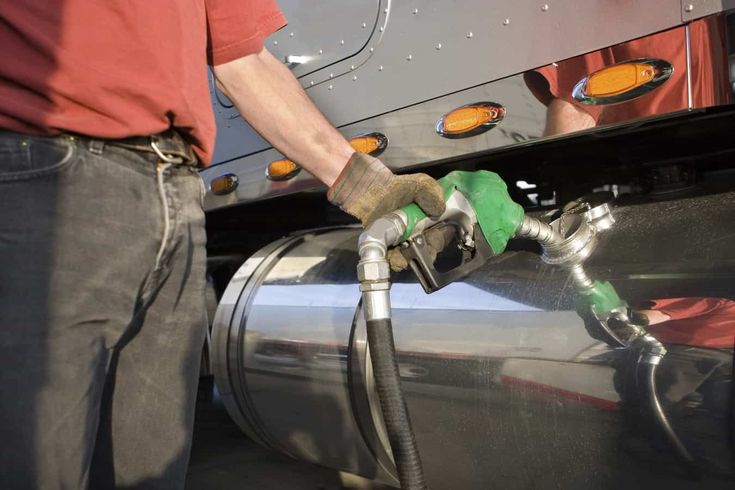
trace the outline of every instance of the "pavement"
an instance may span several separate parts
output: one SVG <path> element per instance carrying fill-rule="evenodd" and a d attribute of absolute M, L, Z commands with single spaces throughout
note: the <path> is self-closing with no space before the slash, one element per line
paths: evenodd
<path fill-rule="evenodd" d="M 298 461 L 262 447 L 247 438 L 231 420 L 215 390 L 213 395 L 204 389 L 198 398 L 192 450 L 186 485 L 186 490 L 269 490 L 273 489 L 308 490 L 333 490 L 344 489 L 367 490 L 387 490 L 391 488 L 356 476 Z"/>

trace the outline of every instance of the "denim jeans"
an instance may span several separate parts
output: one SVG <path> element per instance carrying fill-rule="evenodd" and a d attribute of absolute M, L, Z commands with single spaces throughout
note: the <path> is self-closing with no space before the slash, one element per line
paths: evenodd
<path fill-rule="evenodd" d="M 32 137 L 0 131 L 0 489 L 27 489 L 183 488 L 190 449 L 199 363 L 206 326 L 204 308 L 205 242 L 202 183 L 194 167 L 187 165 L 157 165 L 159 158 L 76 136 Z"/>

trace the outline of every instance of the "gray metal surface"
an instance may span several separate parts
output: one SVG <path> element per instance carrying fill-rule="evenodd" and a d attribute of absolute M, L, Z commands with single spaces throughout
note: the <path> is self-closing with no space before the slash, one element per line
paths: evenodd
<path fill-rule="evenodd" d="M 565 35 L 552 37 L 554 42 L 539 42 L 543 36 L 553 36 L 543 25 L 530 37 L 535 44 L 515 40 L 511 51 L 494 38 L 507 28 L 520 29 L 512 19 L 510 25 L 491 30 L 486 26 L 462 37 L 467 49 L 454 52 L 447 46 L 456 46 L 445 41 L 432 45 L 432 52 L 419 56 L 420 50 L 411 50 L 412 59 L 392 60 L 401 43 L 419 43 L 422 36 L 455 34 L 468 20 L 459 13 L 474 11 L 469 8 L 447 10 L 451 2 L 430 6 L 427 1 L 417 14 L 407 13 L 412 20 L 400 21 L 404 7 L 389 9 L 391 28 L 375 31 L 382 36 L 372 53 L 364 49 L 359 53 L 370 58 L 363 64 L 349 65 L 347 77 L 338 76 L 309 88 L 309 95 L 316 96 L 322 89 L 333 95 L 314 98 L 317 103 L 348 138 L 367 132 L 379 131 L 387 136 L 390 144 L 380 158 L 395 170 L 490 149 L 505 148 L 538 140 L 543 136 L 547 110 L 532 94 L 522 74 L 495 79 L 510 73 L 504 54 L 511 52 L 529 67 L 555 62 L 571 54 L 563 49 L 551 57 L 550 46 L 561 47 L 581 28 L 590 37 L 590 25 L 577 21 L 590 5 L 596 5 L 610 17 L 600 28 L 600 40 L 593 47 L 612 41 L 612 37 L 603 35 L 613 19 L 638 8 L 648 12 L 654 11 L 650 3 L 624 2 L 585 2 L 582 10 L 573 17 L 578 25 L 573 27 L 557 19 L 551 24 Z M 218 119 L 219 137 L 215 162 L 227 161 L 202 171 L 205 183 L 218 176 L 230 172 L 238 176 L 240 183 L 237 192 L 224 196 L 206 195 L 205 206 L 210 209 L 308 190 L 322 190 L 321 184 L 305 171 L 287 182 L 272 183 L 264 177 L 267 163 L 283 158 L 244 123 L 234 108 L 226 110 L 213 95 Z M 434 126 L 441 115 L 466 104 L 481 101 L 499 103 L 507 113 L 498 126 L 488 132 L 464 139 L 445 139 L 436 133 Z M 666 19 L 676 25 L 667 15 L 657 15 L 655 22 L 645 24 L 648 33 L 657 30 Z M 645 56 L 667 58 L 671 55 L 668 43 L 663 43 L 661 53 L 646 51 Z M 689 64 L 678 60 L 674 64 L 675 73 L 689 74 Z M 550 15 L 560 9 L 560 4 L 553 3 L 546 12 L 538 9 L 538 16 Z M 644 27 L 632 21 L 618 32 L 623 36 L 633 26 Z M 673 104 L 674 110 L 688 110 L 689 104 Z M 367 77 L 361 74 L 368 65 L 373 68 Z M 670 2 L 660 2 L 659 9 L 667 10 Z M 586 51 L 581 40 L 576 54 Z M 631 121 L 641 118 L 632 112 L 627 120 Z M 383 76 L 391 80 L 388 85 L 382 84 Z M 481 51 L 474 51 L 469 46 L 481 46 Z M 535 61 L 538 51 L 546 56 Z M 447 23 L 442 25 L 438 19 L 443 15 Z M 671 93 L 672 100 L 678 100 L 679 94 Z M 329 68 L 336 74 L 338 63 Z M 483 3 L 479 11 L 490 8 Z M 495 71 L 485 73 L 489 65 Z M 390 38 L 391 31 L 400 31 Z M 718 91 L 714 86 L 705 90 Z M 340 117 L 335 111 L 345 112 Z"/>
<path fill-rule="evenodd" d="M 322 0 L 318 1 L 282 0 L 277 2 L 287 17 L 288 25 L 275 33 L 266 41 L 265 46 L 273 55 L 286 63 L 298 78 L 324 69 L 322 77 L 338 76 L 355 63 L 354 57 L 368 51 L 366 45 L 378 28 L 377 24 L 382 1 L 378 0 Z M 270 147 L 240 116 L 238 112 L 226 98 L 210 83 L 210 92 L 217 122 L 218 135 L 214 158 L 215 163 L 253 153 Z M 331 65 L 353 58 L 349 66 L 344 63 L 337 68 Z"/>
<path fill-rule="evenodd" d="M 543 2 L 532 0 L 518 0 L 513 2 L 479 1 L 433 1 L 391 2 L 384 34 L 374 46 L 374 54 L 348 76 L 344 75 L 330 80 L 321 71 L 312 77 L 317 83 L 308 93 L 335 125 L 339 126 L 511 75 L 678 25 L 681 21 L 678 0 L 650 0 L 645 2 L 608 0 L 587 1 L 559 0 L 550 3 L 547 11 L 541 9 Z"/>
<path fill-rule="evenodd" d="M 364 0 L 313 2 L 283 0 L 279 3 L 287 18 L 295 23 L 274 34 L 265 45 L 281 58 L 290 54 L 309 55 L 315 50 L 319 58 L 294 69 L 299 76 L 309 72 L 308 66 L 329 65 L 301 77 L 302 85 L 333 124 L 342 126 L 430 99 L 502 78 L 539 66 L 672 27 L 681 23 L 680 0 L 650 0 L 646 2 L 607 0 L 586 1 L 562 0 L 547 3 L 548 9 L 542 11 L 543 2 L 528 0 L 509 2 L 424 0 L 420 1 Z M 213 95 L 219 133 L 215 157 L 215 163 L 250 154 L 268 147 L 239 116 L 235 109 L 223 107 Z"/>
<path fill-rule="evenodd" d="M 681 0 L 682 20 L 686 22 L 720 12 L 732 9 L 735 9 L 735 0 Z"/>
<path fill-rule="evenodd" d="M 324 244 L 310 235 L 304 238 L 287 239 L 277 243 L 248 260 L 238 272 L 222 298 L 214 320 L 213 340 L 216 354 L 213 364 L 222 399 L 236 422 L 250 437 L 267 446 L 299 459 L 358 474 L 372 474 L 379 479 L 383 474 L 359 433 L 360 429 L 351 413 L 350 394 L 344 388 L 348 382 L 345 370 L 352 322 L 360 292 L 357 287 L 346 289 L 313 283 L 303 272 L 323 262 Z M 345 236 L 344 246 L 353 246 L 354 229 L 330 233 L 330 240 L 337 242 Z M 239 324 L 245 318 L 263 325 L 263 329 L 240 329 Z M 307 303 L 308 317 L 300 306 L 294 308 L 290 303 L 298 296 Z M 289 337 L 292 323 L 302 324 L 306 331 Z M 263 396 L 257 400 L 249 398 L 242 390 L 257 389 Z M 281 350 L 283 335 L 294 341 L 287 352 Z M 289 401 L 282 405 L 278 402 L 285 393 Z M 310 350 L 315 341 L 319 346 L 317 353 Z M 300 285 L 298 291 L 290 286 L 294 280 Z M 308 298 L 309 291 L 317 292 L 316 298 Z M 307 371 L 302 370 L 304 361 L 310 365 Z M 279 373 L 276 380 L 270 378 L 273 372 Z"/>
<path fill-rule="evenodd" d="M 544 128 L 546 109 L 529 91 L 521 75 L 446 96 L 374 118 L 356 123 L 341 129 L 347 139 L 380 128 L 380 132 L 388 137 L 390 144 L 380 158 L 388 165 L 397 169 L 491 148 L 508 146 L 541 137 Z M 320 187 L 320 183 L 308 172 L 302 172 L 296 177 L 286 182 L 274 183 L 264 178 L 268 162 L 283 158 L 274 148 L 251 156 L 238 159 L 206 169 L 201 174 L 206 183 L 217 176 L 231 172 L 238 176 L 240 184 L 236 192 L 225 196 L 216 196 L 208 191 L 204 206 L 209 209 Z M 508 111 L 502 123 L 488 132 L 466 139 L 449 139 L 440 137 L 434 129 L 435 122 L 444 114 L 470 101 L 500 101 Z"/>
<path fill-rule="evenodd" d="M 575 295 L 569 272 L 542 263 L 538 252 L 516 240 L 508 251 L 465 279 L 427 296 L 408 272 L 395 276 L 391 294 L 396 342 L 407 401 L 431 488 L 487 488 L 490 481 L 499 488 L 732 488 L 734 475 L 729 429 L 733 350 L 700 347 L 695 323 L 690 345 L 666 344 L 669 351 L 660 366 L 660 396 L 673 426 L 697 460 L 701 473 L 692 480 L 682 473 L 682 467 L 659 432 L 637 407 L 641 400 L 634 387 L 635 350 L 615 348 L 602 341 L 594 324 L 586 323 L 575 312 Z M 231 412 L 240 425 L 246 417 L 273 446 L 298 458 L 390 482 L 391 462 L 372 386 L 355 270 L 358 228 L 311 233 L 276 244 L 247 262 L 229 285 L 215 319 L 216 375 Z M 735 299 L 735 256 L 731 242 L 735 194 L 729 193 L 664 202 L 652 201 L 616 208 L 614 227 L 604 233 L 586 268 L 593 279 L 608 280 L 631 305 L 658 298 L 695 297 Z"/>
<path fill-rule="evenodd" d="M 300 77 L 328 67 L 337 62 L 351 58 L 361 51 L 372 37 L 375 30 L 381 4 L 381 0 L 332 0 L 306 1 L 280 0 L 279 4 L 287 16 L 288 26 L 272 35 L 266 42 L 267 47 L 277 58 L 286 61 L 296 76 Z"/>
<path fill-rule="evenodd" d="M 655 0 L 644 2 L 600 0 L 579 3 L 573 0 L 560 0 L 550 3 L 547 10 L 541 10 L 543 3 L 530 0 L 523 0 L 511 3 L 479 1 L 466 2 L 428 1 L 397 2 L 383 0 L 377 8 L 378 20 L 365 20 L 376 3 L 352 1 L 338 7 L 331 2 L 316 4 L 299 1 L 282 1 L 281 6 L 287 18 L 296 18 L 296 27 L 287 26 L 265 44 L 280 56 L 289 51 L 284 37 L 301 29 L 317 32 L 324 27 L 324 45 L 331 40 L 338 44 L 336 32 L 344 31 L 362 34 L 368 30 L 361 28 L 363 21 L 377 27 L 368 38 L 353 33 L 355 46 L 366 40 L 366 59 L 355 60 L 351 57 L 304 77 L 302 81 L 311 96 L 335 125 L 339 126 L 459 90 L 524 71 L 681 24 L 679 0 Z M 302 48 L 311 50 L 320 43 L 308 41 Z M 301 49 L 295 36 L 287 42 Z M 320 24 L 307 27 L 304 22 L 310 20 Z M 351 45 L 344 54 L 354 51 Z M 336 52 L 328 61 L 338 58 Z"/>

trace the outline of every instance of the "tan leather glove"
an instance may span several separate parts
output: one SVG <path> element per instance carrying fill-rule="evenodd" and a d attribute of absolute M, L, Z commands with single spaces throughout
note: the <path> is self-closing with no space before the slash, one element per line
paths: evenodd
<path fill-rule="evenodd" d="M 327 193 L 328 200 L 346 212 L 359 219 L 365 228 L 378 218 L 413 202 L 419 205 L 428 216 L 437 217 L 443 213 L 445 208 L 442 189 L 434 179 L 425 174 L 420 173 L 403 175 L 395 175 L 379 160 L 366 154 L 355 152 L 339 176 Z"/>

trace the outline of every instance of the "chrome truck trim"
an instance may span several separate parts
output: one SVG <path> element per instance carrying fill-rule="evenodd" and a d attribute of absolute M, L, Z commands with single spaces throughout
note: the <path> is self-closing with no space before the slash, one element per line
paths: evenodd
<path fill-rule="evenodd" d="M 479 152 L 516 148 L 579 131 L 592 132 L 619 125 L 628 125 L 654 117 L 674 116 L 692 109 L 732 104 L 726 36 L 726 13 L 698 19 L 734 6 L 726 2 L 699 2 L 688 14 L 679 0 L 659 0 L 643 2 L 556 1 L 545 11 L 529 0 L 501 6 L 499 2 L 474 1 L 460 9 L 447 2 L 424 2 L 416 15 L 411 7 L 384 0 L 373 4 L 354 0 L 334 11 L 355 9 L 356 17 L 344 24 L 360 31 L 352 41 L 346 39 L 343 59 L 327 50 L 313 59 L 315 71 L 307 71 L 308 61 L 295 68 L 310 96 L 347 138 L 376 131 L 386 135 L 390 143 L 381 157 L 395 171 L 457 158 Z M 240 185 L 226 196 L 207 193 L 205 204 L 208 210 L 306 191 L 323 191 L 321 184 L 305 171 L 284 182 L 271 182 L 265 176 L 267 164 L 284 157 L 260 138 L 212 86 L 212 97 L 219 130 L 214 165 L 201 173 L 206 185 L 222 174 L 236 174 Z M 651 92 L 600 112 L 592 112 L 595 127 L 571 124 L 554 128 L 555 113 L 547 107 L 554 95 L 571 101 L 574 84 L 604 66 L 640 58 L 657 59 L 672 64 L 674 74 Z M 464 139 L 445 139 L 433 131 L 440 117 L 457 108 L 478 101 L 491 101 L 505 108 L 504 119 L 492 130 Z M 283 2 L 285 11 L 296 23 L 276 34 L 266 45 L 280 56 L 316 47 L 314 39 L 301 41 L 299 24 L 308 20 L 298 9 L 332 8 L 329 1 L 318 7 L 302 2 Z M 341 51 L 340 39 L 323 41 Z M 366 19 L 370 10 L 374 23 Z M 369 38 L 361 37 L 372 28 Z"/>
<path fill-rule="evenodd" d="M 497 257 L 469 277 L 427 296 L 409 272 L 392 277 L 393 324 L 403 384 L 430 488 L 486 488 L 489 480 L 502 489 L 541 487 L 548 481 L 561 488 L 732 488 L 735 479 L 730 424 L 732 408 L 733 345 L 726 344 L 735 329 L 735 252 L 730 239 L 735 208 L 735 191 L 666 201 L 636 197 L 635 203 L 617 203 L 614 226 L 601 234 L 596 251 L 584 265 L 593 278 L 612 282 L 622 298 L 640 311 L 655 311 L 659 302 L 677 300 L 691 305 L 675 314 L 680 324 L 652 323 L 647 330 L 662 341 L 668 353 L 657 367 L 657 387 L 662 410 L 696 462 L 687 465 L 677 458 L 637 388 L 639 350 L 610 345 L 596 326 L 576 314 L 572 272 L 540 261 L 540 250 L 531 243 L 512 240 L 509 252 Z M 297 458 L 395 485 L 394 470 L 373 386 L 356 274 L 358 227 L 301 233 L 274 243 L 246 261 L 226 289 L 214 321 L 215 377 L 229 412 L 244 431 L 262 443 Z"/>

